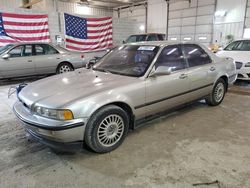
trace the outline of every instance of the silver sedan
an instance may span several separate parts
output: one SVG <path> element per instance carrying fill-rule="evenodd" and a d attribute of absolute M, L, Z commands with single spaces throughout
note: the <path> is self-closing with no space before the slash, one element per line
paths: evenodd
<path fill-rule="evenodd" d="M 81 147 L 84 141 L 93 151 L 100 153 L 108 152 L 114 150 L 124 141 L 129 129 L 135 129 L 143 122 L 167 111 L 193 101 L 201 99 L 205 99 L 207 103 L 212 106 L 218 105 L 222 102 L 228 88 L 236 79 L 236 70 L 234 61 L 231 59 L 219 58 L 201 45 L 194 43 L 172 43 L 166 42 L 135 43 L 118 47 L 108 54 L 97 63 L 92 70 L 82 69 L 69 73 L 55 76 L 37 81 L 28 85 L 21 90 L 18 95 L 18 100 L 14 106 L 14 111 L 17 117 L 22 123 L 31 136 L 41 142 L 51 147 L 56 147 L 65 150 L 72 149 L 76 146 Z"/>
<path fill-rule="evenodd" d="M 51 44 L 41 43 L 23 43 L 19 44 L 10 44 L 1 48 L 0 49 L 0 78 L 9 78 L 26 76 L 37 75 L 61 73 L 68 72 L 81 67 L 85 66 L 84 60 L 84 56 L 81 54 L 75 54 L 70 52 L 65 49 Z"/>

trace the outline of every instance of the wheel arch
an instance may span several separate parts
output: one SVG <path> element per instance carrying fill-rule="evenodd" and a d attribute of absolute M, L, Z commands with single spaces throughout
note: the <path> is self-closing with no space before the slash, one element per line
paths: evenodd
<path fill-rule="evenodd" d="M 63 64 L 64 63 L 66 63 L 70 65 L 73 69 L 74 71 L 75 69 L 72 63 L 68 61 L 63 61 L 59 63 L 56 68 L 56 73 L 58 70 L 59 66 Z"/>
<path fill-rule="evenodd" d="M 96 111 L 100 110 L 100 109 L 105 107 L 106 106 L 113 105 L 117 106 L 121 108 L 126 112 L 127 112 L 127 113 L 129 117 L 129 129 L 134 129 L 134 125 L 135 121 L 134 113 L 131 106 L 125 102 L 121 101 L 113 101 L 115 102 L 111 102 L 98 107 L 99 108 L 95 109 L 91 115 L 92 116 L 94 115 Z"/>
<path fill-rule="evenodd" d="M 224 80 L 226 84 L 226 92 L 228 89 L 228 76 L 224 75 L 223 74 L 220 78 Z"/>

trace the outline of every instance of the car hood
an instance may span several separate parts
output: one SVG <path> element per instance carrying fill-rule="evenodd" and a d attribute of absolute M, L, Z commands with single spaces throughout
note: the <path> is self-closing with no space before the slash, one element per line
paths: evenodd
<path fill-rule="evenodd" d="M 41 105 L 50 108 L 60 108 L 79 99 L 82 99 L 97 94 L 101 94 L 108 91 L 116 88 L 125 86 L 132 83 L 139 81 L 139 79 L 134 77 L 123 76 L 115 74 L 107 73 L 85 69 L 80 69 L 73 72 L 67 73 L 46 78 L 32 83 L 22 89 L 18 96 L 20 100 L 30 107 L 34 104 Z"/>
<path fill-rule="evenodd" d="M 229 57 L 234 59 L 236 61 L 244 63 L 242 64 L 249 62 L 249 56 L 248 52 L 236 51 L 226 51 L 222 50 L 224 51 L 220 51 L 216 53 L 217 56 L 222 57 Z"/>

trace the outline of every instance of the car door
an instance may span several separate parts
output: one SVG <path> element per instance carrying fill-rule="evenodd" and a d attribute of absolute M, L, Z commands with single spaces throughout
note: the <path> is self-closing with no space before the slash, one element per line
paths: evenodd
<path fill-rule="evenodd" d="M 212 62 L 212 60 L 208 54 L 199 45 L 193 44 L 183 44 L 182 47 L 183 52 L 184 56 L 188 63 L 188 67 L 187 72 L 190 82 L 191 97 L 194 99 L 198 98 L 203 97 L 211 92 L 217 74 L 216 64 Z"/>
<path fill-rule="evenodd" d="M 150 115 L 155 114 L 186 102 L 188 99 L 186 92 L 188 92 L 189 88 L 189 80 L 186 74 L 186 68 L 187 66 L 181 50 L 180 45 L 171 45 L 164 48 L 160 54 L 155 64 L 153 69 L 158 69 L 156 68 L 160 66 L 164 66 L 172 69 L 172 73 L 168 75 L 164 75 L 153 77 L 155 76 L 149 76 L 146 80 L 146 105 L 147 107 L 146 112 L 146 116 Z"/>
<path fill-rule="evenodd" d="M 34 44 L 35 57 L 34 60 L 35 66 L 35 70 L 37 74 L 44 74 L 55 73 L 58 65 L 62 60 L 61 59 L 62 57 L 60 53 L 53 47 L 47 44 Z"/>
<path fill-rule="evenodd" d="M 11 77 L 16 77 L 34 75 L 35 73 L 35 67 L 33 62 L 32 49 L 32 45 L 28 44 L 29 45 L 20 45 L 15 47 L 8 52 L 9 58 L 3 59 L 1 61 L 1 66 L 2 76 L 6 78 Z"/>

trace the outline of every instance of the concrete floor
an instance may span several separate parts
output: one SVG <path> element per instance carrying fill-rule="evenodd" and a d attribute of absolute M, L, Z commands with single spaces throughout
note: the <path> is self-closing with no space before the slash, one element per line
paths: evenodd
<path fill-rule="evenodd" d="M 250 182 L 250 96 L 227 94 L 223 103 L 217 107 L 210 107 L 200 102 L 164 117 L 150 122 L 143 127 L 130 133 L 124 143 L 116 150 L 107 154 L 96 154 L 86 150 L 75 154 L 58 154 L 38 143 L 27 141 L 24 130 L 18 123 L 13 114 L 11 107 L 16 98 L 7 99 L 7 92 L 10 85 L 0 86 L 0 184 L 0 188 L 18 187 L 22 188 L 29 187 L 45 188 L 50 187 L 73 187 L 96 188 L 102 187 L 109 188 L 123 187 L 128 188 L 192 188 L 194 183 L 206 183 L 218 180 L 221 184 L 194 186 L 200 188 L 249 188 Z"/>

